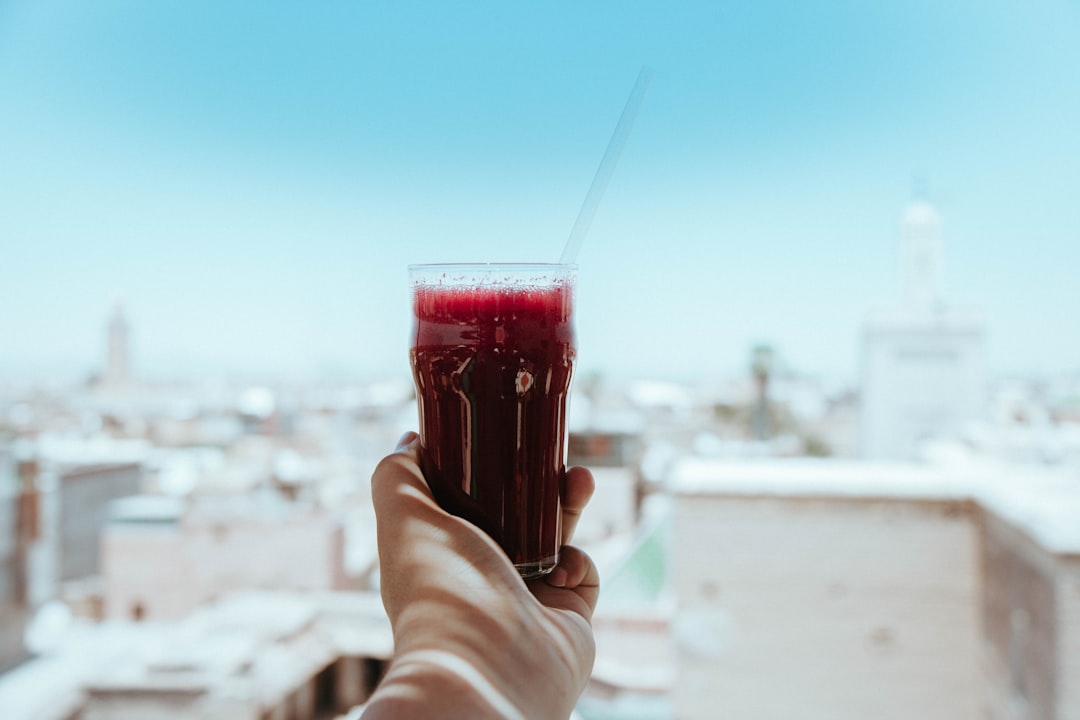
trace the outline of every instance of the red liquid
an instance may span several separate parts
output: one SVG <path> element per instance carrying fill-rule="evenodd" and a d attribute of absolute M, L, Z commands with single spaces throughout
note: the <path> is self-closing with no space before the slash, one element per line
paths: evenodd
<path fill-rule="evenodd" d="M 417 286 L 414 291 L 414 340 L 410 354 L 418 396 L 424 473 L 439 504 L 450 512 L 469 520 L 490 534 L 503 548 L 523 575 L 542 574 L 557 564 L 561 530 L 560 494 L 565 468 L 565 409 L 575 353 L 571 315 L 572 295 L 569 283 L 542 288 Z"/>

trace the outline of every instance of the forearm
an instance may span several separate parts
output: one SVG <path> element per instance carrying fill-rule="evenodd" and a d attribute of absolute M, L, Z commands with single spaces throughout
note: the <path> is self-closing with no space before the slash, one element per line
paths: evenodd
<path fill-rule="evenodd" d="M 523 614 L 485 613 L 480 607 L 464 608 L 453 603 L 430 607 L 420 602 L 398 617 L 395 655 L 388 672 L 373 697 L 363 720 L 430 718 L 503 718 L 526 720 L 566 720 L 581 689 L 569 669 L 574 662 L 566 653 L 572 651 L 571 642 L 542 642 L 536 633 L 555 632 L 544 612 Z M 471 613 L 471 624 L 459 613 Z"/>
<path fill-rule="evenodd" d="M 362 715 L 363 720 L 418 720 L 432 718 L 491 720 L 528 720 L 526 713 L 502 691 L 487 673 L 458 654 L 442 650 L 416 650 L 394 658 L 390 668 Z"/>

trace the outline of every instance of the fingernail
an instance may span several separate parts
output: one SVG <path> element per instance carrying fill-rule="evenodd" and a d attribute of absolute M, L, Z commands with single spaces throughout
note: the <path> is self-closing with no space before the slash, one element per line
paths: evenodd
<path fill-rule="evenodd" d="M 553 586 L 561 588 L 565 587 L 568 579 L 566 570 L 560 567 L 556 567 L 547 577 L 547 583 Z"/>
<path fill-rule="evenodd" d="M 410 443 L 415 435 L 415 433 L 411 431 L 407 431 L 402 435 L 397 444 L 395 450 L 401 450 Z"/>

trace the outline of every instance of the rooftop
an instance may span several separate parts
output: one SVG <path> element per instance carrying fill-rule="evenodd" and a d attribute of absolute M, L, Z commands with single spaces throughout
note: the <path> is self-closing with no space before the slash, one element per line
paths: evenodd
<path fill-rule="evenodd" d="M 1050 552 L 1063 555 L 1080 555 L 1080 477 L 1073 472 L 986 462 L 955 465 L 924 465 L 897 463 L 877 463 L 848 460 L 805 458 L 757 460 L 731 460 L 684 458 L 675 464 L 668 476 L 667 485 L 672 492 L 681 495 L 735 495 L 751 497 L 773 497 L 932 500 L 970 500 L 1011 522 Z"/>
<path fill-rule="evenodd" d="M 269 687 L 286 688 L 321 662 L 341 656 L 388 658 L 392 652 L 392 636 L 378 595 L 370 593 L 323 593 L 241 592 L 197 611 L 182 621 L 169 623 L 116 622 L 75 624 L 55 650 L 0 676 L 0 704 L 7 718 L 65 718 L 80 705 L 85 692 L 241 693 Z"/>

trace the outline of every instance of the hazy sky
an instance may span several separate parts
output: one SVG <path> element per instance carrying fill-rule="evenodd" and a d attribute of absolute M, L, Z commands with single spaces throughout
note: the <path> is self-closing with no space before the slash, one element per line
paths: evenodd
<path fill-rule="evenodd" d="M 745 368 L 752 343 L 772 342 L 789 366 L 809 372 L 856 377 L 860 326 L 868 309 L 894 297 L 897 225 L 916 177 L 923 177 L 944 218 L 947 296 L 954 303 L 982 307 L 988 324 L 988 367 L 995 373 L 1080 369 L 1080 3 L 1076 0 L 968 0 L 672 2 L 306 2 L 0 0 L 0 373 L 88 373 L 99 365 L 112 298 L 124 297 L 132 324 L 136 369 L 145 376 L 206 372 L 375 375 L 404 373 L 409 317 L 405 265 L 413 261 L 556 260 L 641 64 L 654 68 L 655 80 L 580 258 L 579 329 L 581 367 L 621 376 L 701 377 Z"/>

